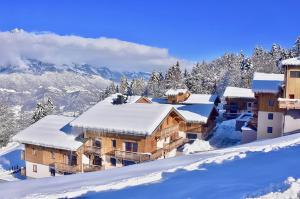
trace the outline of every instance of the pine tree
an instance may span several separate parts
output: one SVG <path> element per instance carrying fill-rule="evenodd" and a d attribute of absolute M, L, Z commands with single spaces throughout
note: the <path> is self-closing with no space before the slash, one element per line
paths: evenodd
<path fill-rule="evenodd" d="M 294 49 L 295 57 L 299 57 L 300 55 L 300 35 L 296 40 L 294 47 Z"/>
<path fill-rule="evenodd" d="M 166 89 L 172 89 L 185 88 L 184 82 L 183 80 L 183 76 L 180 67 L 179 62 L 176 63 L 176 64 L 170 67 L 169 68 L 166 74 L 165 79 L 165 83 Z"/>
<path fill-rule="evenodd" d="M 162 97 L 164 92 L 164 78 L 162 72 L 159 72 L 153 71 L 148 81 L 147 86 L 147 93 L 149 96 L 156 97 Z"/>
<path fill-rule="evenodd" d="M 127 78 L 124 76 L 122 76 L 120 81 L 120 85 L 119 90 L 121 94 L 125 95 L 129 94 L 128 93 L 129 84 Z"/>
<path fill-rule="evenodd" d="M 187 70 L 188 69 L 185 69 L 184 74 L 184 83 L 186 88 L 191 91 L 193 87 L 194 82 L 193 81 L 193 80 L 190 74 Z"/>
<path fill-rule="evenodd" d="M 11 137 L 12 136 L 16 133 L 15 129 L 16 125 L 16 123 L 14 115 L 10 108 L 5 105 L 1 103 L 0 104 L 0 147 L 2 147 L 6 145 Z"/>
<path fill-rule="evenodd" d="M 54 111 L 54 106 L 52 101 L 51 98 L 46 98 L 48 99 L 44 99 L 42 102 L 38 102 L 32 118 L 34 121 L 35 122 L 36 122 L 46 116 L 50 114 Z"/>
<path fill-rule="evenodd" d="M 145 81 L 141 78 L 137 78 L 139 79 L 134 79 L 132 80 L 130 85 L 128 94 L 131 95 L 143 95 L 145 92 L 145 87 L 146 89 Z"/>

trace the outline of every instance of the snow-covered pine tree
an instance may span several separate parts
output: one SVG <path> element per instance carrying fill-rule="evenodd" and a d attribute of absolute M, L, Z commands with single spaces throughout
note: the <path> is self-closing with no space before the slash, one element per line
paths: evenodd
<path fill-rule="evenodd" d="M 165 79 L 165 85 L 166 89 L 171 89 L 185 88 L 184 82 L 183 79 L 183 75 L 178 61 L 175 65 L 170 66 L 166 74 Z"/>
<path fill-rule="evenodd" d="M 122 76 L 120 81 L 119 92 L 124 95 L 127 95 L 128 93 L 129 84 L 127 78 L 124 76 Z"/>
<path fill-rule="evenodd" d="M 241 78 L 242 80 L 241 85 L 245 85 L 242 87 L 249 88 L 250 88 L 252 78 L 253 78 L 254 71 L 253 70 L 253 66 L 250 58 L 246 57 L 245 56 L 241 51 L 241 53 L 240 55 L 242 60 L 241 61 L 240 69 L 241 71 Z"/>
<path fill-rule="evenodd" d="M 152 97 L 162 97 L 164 92 L 164 78 L 162 72 L 153 71 L 148 81 L 146 91 L 147 89 L 147 94 Z"/>
<path fill-rule="evenodd" d="M 145 87 L 146 89 L 145 81 L 141 78 L 137 78 L 139 79 L 134 79 L 131 81 L 129 90 L 128 94 L 131 95 L 143 95 L 145 92 Z"/>
<path fill-rule="evenodd" d="M 188 89 L 189 90 L 191 91 L 193 87 L 194 82 L 193 81 L 193 77 L 192 79 L 191 74 L 186 70 L 188 69 L 185 69 L 184 73 L 183 77 L 184 75 L 184 83 L 185 85 Z"/>
<path fill-rule="evenodd" d="M 300 55 L 300 37 L 299 35 L 295 42 L 294 48 L 293 48 L 295 56 L 295 57 L 299 57 Z"/>
<path fill-rule="evenodd" d="M 38 102 L 32 118 L 34 123 L 35 122 L 36 122 L 46 116 L 50 114 L 54 111 L 54 106 L 52 101 L 51 98 L 47 98 L 42 101 L 43 102 Z"/>
<path fill-rule="evenodd" d="M 6 145 L 11 137 L 12 136 L 16 133 L 16 121 L 14 115 L 14 113 L 5 105 L 1 103 L 0 104 L 0 147 L 2 147 Z"/>
<path fill-rule="evenodd" d="M 107 86 L 104 92 L 103 96 L 101 96 L 100 100 L 102 100 L 109 96 L 118 92 L 118 84 L 116 87 L 113 81 L 109 86 Z"/>

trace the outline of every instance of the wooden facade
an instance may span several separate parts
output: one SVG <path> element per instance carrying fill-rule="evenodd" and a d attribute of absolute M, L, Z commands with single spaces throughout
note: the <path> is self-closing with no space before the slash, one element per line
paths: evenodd
<path fill-rule="evenodd" d="M 94 141 L 98 139 L 101 143 L 101 157 L 106 156 L 117 159 L 120 163 L 122 160 L 126 160 L 136 162 L 141 162 L 155 159 L 159 158 L 163 155 L 164 147 L 167 151 L 171 150 L 172 143 L 177 142 L 178 144 L 178 140 L 184 141 L 181 144 L 185 143 L 184 139 L 179 137 L 179 125 L 183 120 L 177 113 L 173 111 L 164 119 L 154 132 L 150 135 L 144 136 L 115 133 L 87 130 L 84 135 L 85 139 L 88 139 L 85 145 L 96 142 Z M 137 147 L 135 151 L 128 151 L 126 148 L 125 143 L 135 143 Z M 158 146 L 158 142 L 161 140 L 168 140 L 168 142 Z"/>
<path fill-rule="evenodd" d="M 280 97 L 280 93 L 276 94 L 268 93 L 258 93 L 256 94 L 255 94 L 257 101 L 257 107 L 258 111 L 271 112 L 281 112 L 280 107 L 279 109 L 279 105 L 278 98 Z"/>
<path fill-rule="evenodd" d="M 149 99 L 145 97 L 142 97 L 135 102 L 136 103 L 152 103 L 150 99 L 149 101 Z"/>
<path fill-rule="evenodd" d="M 284 98 L 291 99 L 300 99 L 300 77 L 294 77 L 290 74 L 293 72 L 299 72 L 300 74 L 300 66 L 286 66 L 285 69 L 285 81 Z"/>
<path fill-rule="evenodd" d="M 279 107 L 282 109 L 300 109 L 300 66 L 285 66 L 284 71 L 285 69 L 284 80 L 284 92 L 283 97 L 279 102 Z"/>
<path fill-rule="evenodd" d="M 169 95 L 167 99 L 168 103 L 171 104 L 175 104 L 180 103 L 186 100 L 190 95 L 190 93 L 188 92 L 184 92 L 186 93 L 180 93 L 176 95 Z"/>
<path fill-rule="evenodd" d="M 224 106 L 224 108 L 226 111 L 224 115 L 226 117 L 237 117 L 240 113 L 245 112 L 252 111 L 253 109 L 253 104 L 255 103 L 256 99 L 252 98 L 232 98 L 226 97 L 225 99 L 226 103 Z"/>
<path fill-rule="evenodd" d="M 46 147 L 28 144 L 25 144 L 25 150 L 23 155 L 24 160 L 27 161 L 34 163 L 45 165 L 52 167 L 58 172 L 63 172 L 61 173 L 68 172 L 73 173 L 78 172 L 82 170 L 81 157 L 82 150 L 80 149 L 77 151 L 71 151 L 65 150 Z"/>

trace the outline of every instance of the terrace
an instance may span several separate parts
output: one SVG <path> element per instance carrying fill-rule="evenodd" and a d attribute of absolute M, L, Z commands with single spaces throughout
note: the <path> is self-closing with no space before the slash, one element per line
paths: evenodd
<path fill-rule="evenodd" d="M 293 99 L 283 98 L 279 98 L 278 100 L 279 104 L 279 108 L 284 109 L 300 109 L 300 99 Z"/>

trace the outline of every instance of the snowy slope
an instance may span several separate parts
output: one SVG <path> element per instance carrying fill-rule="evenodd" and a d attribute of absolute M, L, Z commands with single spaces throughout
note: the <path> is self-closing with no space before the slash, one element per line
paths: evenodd
<path fill-rule="evenodd" d="M 275 180 L 282 183 L 290 175 L 296 175 L 292 177 L 300 178 L 300 174 L 297 169 L 290 169 L 299 164 L 299 158 L 293 158 L 300 154 L 300 147 L 296 146 L 283 149 L 269 153 L 261 153 L 266 152 L 300 143 L 300 134 L 296 134 L 269 140 L 259 141 L 248 144 L 238 146 L 220 150 L 206 152 L 156 161 L 120 168 L 91 173 L 87 173 L 68 176 L 15 182 L 11 182 L 0 184 L 0 195 L 4 195 L 8 198 L 19 198 L 23 197 L 44 198 L 73 197 L 81 196 L 88 193 L 87 197 L 104 198 L 114 198 L 122 196 L 122 198 L 131 198 L 133 192 L 137 198 L 154 198 L 173 196 L 173 198 L 187 198 L 199 194 L 198 189 L 203 186 L 208 189 L 201 192 L 202 196 L 217 195 L 221 193 L 225 190 L 230 190 L 238 187 L 243 184 L 230 184 L 230 179 L 233 177 L 240 179 L 241 174 L 250 174 L 245 176 L 251 180 L 247 183 L 248 179 L 243 182 L 247 184 L 240 189 L 251 187 L 252 191 L 260 189 L 264 190 L 263 192 L 256 192 L 249 195 L 241 195 L 244 196 L 258 196 L 271 190 L 265 190 L 271 184 L 274 179 L 265 176 L 275 174 L 271 167 L 276 166 L 276 169 L 283 174 L 273 175 L 281 177 Z M 217 169 L 218 165 L 213 163 L 221 163 L 225 160 L 233 160 L 235 157 L 246 158 L 242 160 L 227 161 L 220 165 L 222 169 Z M 208 180 L 218 188 L 216 189 L 204 184 Z M 256 185 L 255 182 L 266 178 L 267 180 Z M 249 190 L 239 190 L 239 194 L 244 193 L 248 193 Z M 185 186 L 183 189 L 179 189 L 182 181 Z M 117 191 L 103 192 L 98 192 L 112 189 Z M 187 185 L 192 185 L 186 191 Z M 218 180 L 220 175 L 224 178 Z M 227 184 L 223 180 L 228 179 Z M 256 167 L 251 170 L 251 166 Z M 168 183 L 172 183 L 170 188 Z M 215 172 L 211 173 L 210 169 Z M 207 179 L 204 175 L 208 175 Z M 228 169 L 228 164 L 231 165 Z"/>

